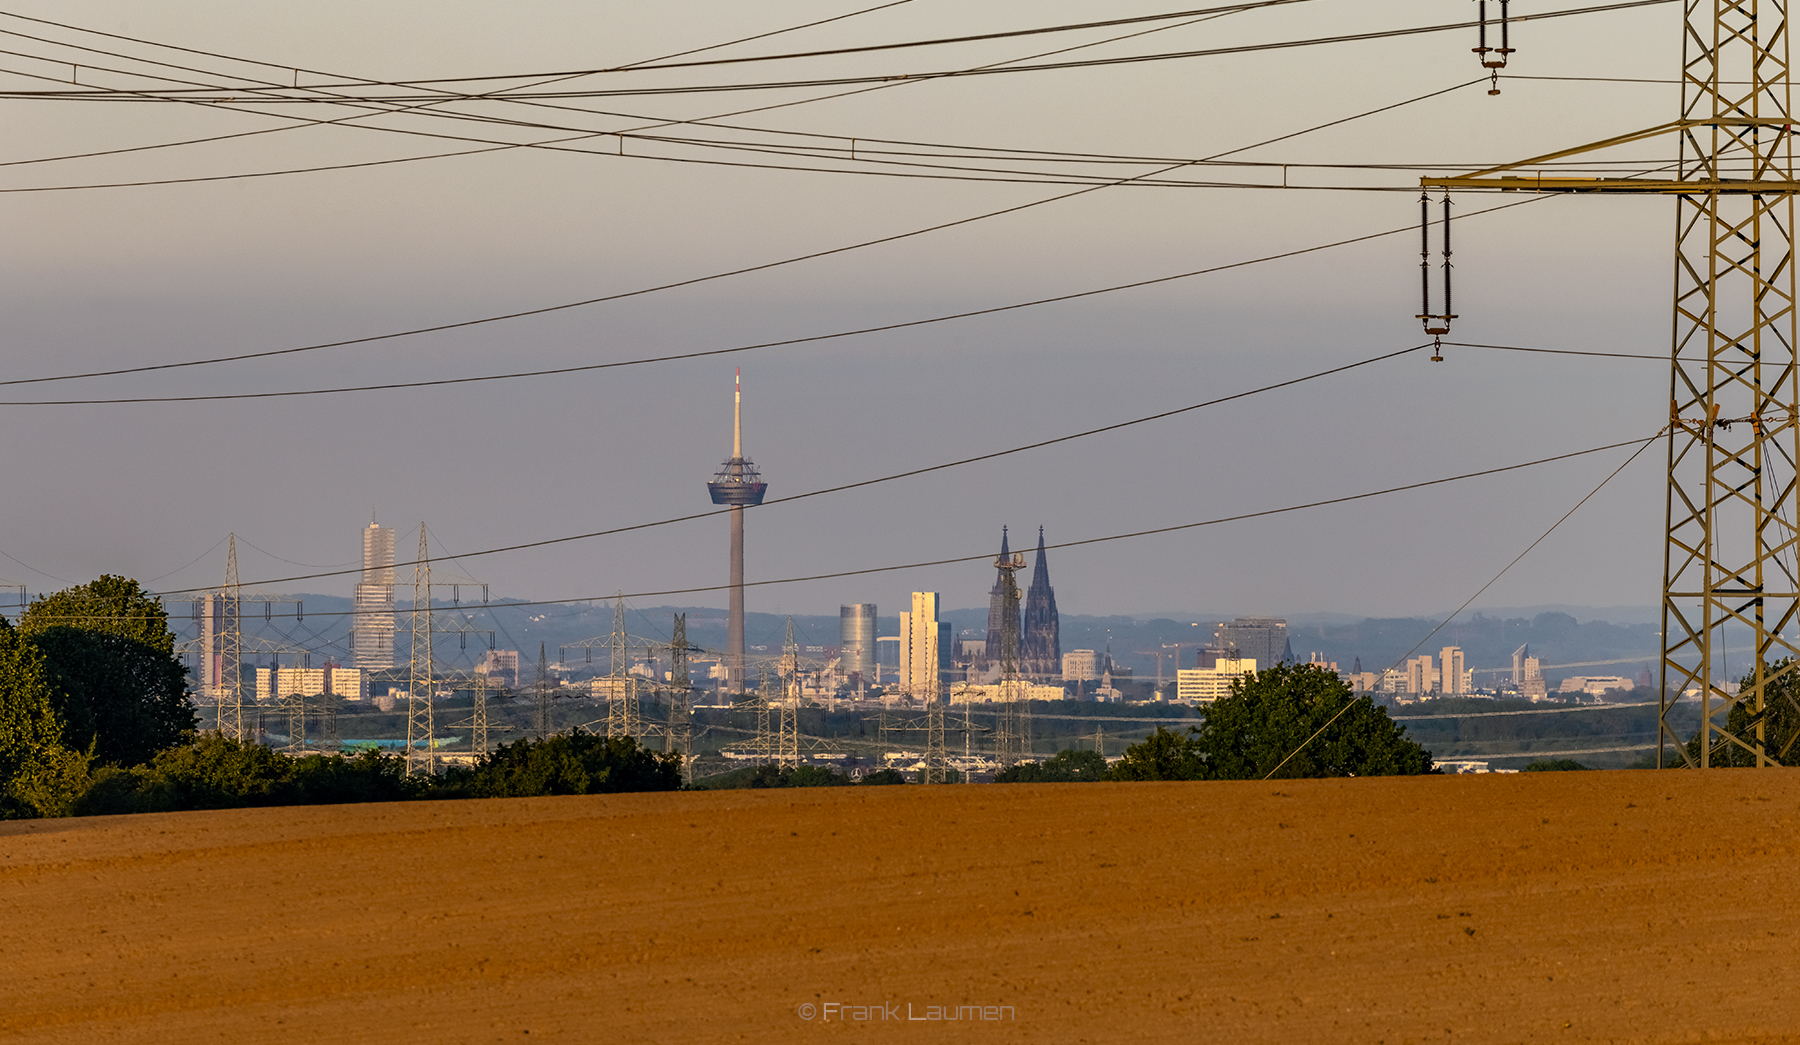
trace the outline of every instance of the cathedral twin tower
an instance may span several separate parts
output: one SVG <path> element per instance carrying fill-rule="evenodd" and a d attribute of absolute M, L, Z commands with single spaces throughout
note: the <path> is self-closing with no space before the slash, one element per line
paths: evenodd
<path fill-rule="evenodd" d="M 1058 613 L 1053 589 L 1049 580 L 1043 530 L 1041 526 L 1032 579 L 1026 594 L 1022 625 L 1022 636 L 1018 644 L 1019 670 L 1027 679 L 1060 680 L 1062 672 Z M 1003 570 L 991 592 L 985 652 L 986 664 L 995 667 L 1001 665 L 1004 653 L 1002 644 L 1008 619 L 1019 619 L 1006 612 L 1005 604 L 1007 583 Z M 1007 531 L 1004 526 L 999 560 L 1006 562 L 1011 556 Z"/>

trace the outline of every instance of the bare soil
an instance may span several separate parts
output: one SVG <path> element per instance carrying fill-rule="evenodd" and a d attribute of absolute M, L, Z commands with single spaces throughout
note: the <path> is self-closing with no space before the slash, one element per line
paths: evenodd
<path fill-rule="evenodd" d="M 134 816 L 0 825 L 0 1038 L 29 1042 L 1306 1042 L 1800 1042 L 1800 770 L 1700 772 L 1610 772 L 1264 783 L 878 787 L 400 804 Z"/>

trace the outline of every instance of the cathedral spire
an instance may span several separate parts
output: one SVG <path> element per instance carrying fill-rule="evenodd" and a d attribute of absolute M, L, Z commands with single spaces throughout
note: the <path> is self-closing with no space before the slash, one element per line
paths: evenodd
<path fill-rule="evenodd" d="M 1033 576 L 1026 596 L 1023 643 L 1021 647 L 1022 667 L 1030 676 L 1044 680 L 1059 680 L 1061 676 L 1061 656 L 1058 611 L 1048 573 L 1047 557 L 1043 529 L 1041 525 Z"/>

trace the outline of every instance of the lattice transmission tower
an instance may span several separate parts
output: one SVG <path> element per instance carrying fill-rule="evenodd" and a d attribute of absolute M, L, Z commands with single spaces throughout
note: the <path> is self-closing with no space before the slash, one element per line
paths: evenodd
<path fill-rule="evenodd" d="M 534 700 L 536 733 L 540 739 L 550 736 L 552 731 L 551 694 L 549 683 L 546 644 L 540 641 L 540 651 L 534 681 Z"/>
<path fill-rule="evenodd" d="M 421 521 L 419 529 L 419 549 L 414 568 L 414 597 L 411 615 L 411 633 L 406 750 L 406 772 L 409 776 L 419 773 L 434 774 L 436 769 L 433 660 L 432 639 L 433 634 L 429 551 L 425 524 Z"/>
<path fill-rule="evenodd" d="M 606 734 L 611 737 L 638 737 L 644 732 L 636 688 L 637 676 L 631 672 L 630 640 L 626 628 L 626 619 L 622 592 L 616 598 L 609 657 L 608 701 Z"/>
<path fill-rule="evenodd" d="M 996 760 L 1004 769 L 1029 756 L 1030 714 L 1028 702 L 1022 699 L 1025 685 L 1019 666 L 1020 594 L 1016 584 L 1016 573 L 1026 567 L 1026 561 L 1021 553 L 1010 556 L 999 556 L 994 560 L 1001 579 L 1002 596 L 1000 697 L 995 734 L 996 744 Z"/>
<path fill-rule="evenodd" d="M 801 679 L 799 667 L 799 651 L 794 632 L 793 619 L 790 615 L 787 620 L 782 662 L 779 668 L 784 681 L 784 690 L 778 713 L 775 761 L 778 766 L 785 768 L 797 768 L 799 764 L 798 712 L 801 701 Z"/>
<path fill-rule="evenodd" d="M 671 642 L 669 647 L 671 664 L 667 731 L 665 735 L 665 751 L 677 753 L 681 756 L 684 782 L 692 784 L 693 775 L 691 689 L 687 659 L 690 650 L 687 642 L 685 613 L 674 614 Z"/>
<path fill-rule="evenodd" d="M 225 736 L 240 741 L 245 741 L 241 654 L 241 589 L 233 532 L 229 540 L 225 580 L 221 600 L 220 657 L 217 700 L 219 732 Z"/>
<path fill-rule="evenodd" d="M 1793 747 L 1769 750 L 1766 726 L 1776 688 L 1800 668 L 1800 646 L 1790 637 L 1800 605 L 1796 565 L 1796 464 L 1800 459 L 1800 396 L 1797 392 L 1794 242 L 1794 179 L 1787 0 L 1684 0 L 1680 112 L 1670 123 L 1459 177 L 1421 179 L 1424 189 L 1470 189 L 1670 195 L 1675 197 L 1674 297 L 1667 469 L 1659 760 L 1671 745 L 1687 765 L 1772 765 Z M 1630 177 L 1544 175 L 1539 167 L 1605 149 L 1672 136 L 1679 147 L 1677 168 Z M 1691 691 L 1701 698 L 1697 758 L 1670 720 L 1676 702 Z M 1753 647 L 1742 686 L 1733 693 L 1726 675 L 1727 638 Z M 1447 328 L 1451 315 L 1424 316 L 1428 333 Z M 1444 265 L 1448 307 L 1448 207 L 1446 203 Z"/>

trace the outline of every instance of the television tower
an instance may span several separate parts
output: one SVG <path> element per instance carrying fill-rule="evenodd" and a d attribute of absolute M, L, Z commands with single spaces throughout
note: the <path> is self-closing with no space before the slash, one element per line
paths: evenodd
<path fill-rule="evenodd" d="M 728 692 L 739 693 L 743 692 L 745 639 L 744 608 L 744 535 L 743 508 L 763 503 L 766 487 L 753 463 L 743 456 L 741 434 L 741 368 L 734 379 L 733 452 L 708 487 L 712 502 L 730 506 L 730 579 L 726 665 Z"/>

